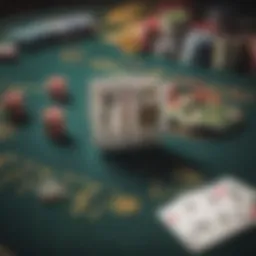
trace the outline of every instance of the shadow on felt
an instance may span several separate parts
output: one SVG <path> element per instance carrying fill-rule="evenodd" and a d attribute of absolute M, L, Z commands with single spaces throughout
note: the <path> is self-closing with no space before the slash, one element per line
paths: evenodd
<path fill-rule="evenodd" d="M 200 138 L 212 140 L 219 140 L 217 141 L 225 140 L 229 140 L 234 138 L 238 136 L 242 133 L 243 133 L 247 126 L 246 122 L 244 121 L 245 122 L 238 123 L 230 126 L 225 129 L 219 130 L 219 131 L 204 127 L 199 128 L 193 131 L 193 136 L 196 138 Z"/>
<path fill-rule="evenodd" d="M 184 168 L 185 167 L 197 170 L 201 169 L 199 164 L 192 160 L 182 158 L 173 153 L 161 146 L 157 146 L 159 145 L 145 148 L 133 149 L 126 150 L 115 152 L 104 152 L 103 155 L 105 159 L 110 165 L 118 167 L 118 171 L 131 175 L 138 176 L 145 179 L 154 179 L 162 181 L 168 183 L 170 180 L 172 172 L 180 168 Z"/>

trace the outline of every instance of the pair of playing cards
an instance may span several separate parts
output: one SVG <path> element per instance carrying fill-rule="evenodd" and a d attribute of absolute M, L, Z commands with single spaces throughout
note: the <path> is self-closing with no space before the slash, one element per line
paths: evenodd
<path fill-rule="evenodd" d="M 92 126 L 92 134 L 96 144 L 105 149 L 117 149 L 144 144 L 151 143 L 155 141 L 160 132 L 160 119 L 159 98 L 160 100 L 159 86 L 160 82 L 155 77 L 133 76 L 120 76 L 120 77 L 100 79 L 94 81 L 91 87 L 91 98 L 89 110 L 89 115 L 91 116 Z"/>
<path fill-rule="evenodd" d="M 244 184 L 238 180 L 232 177 L 226 177 L 213 184 L 191 192 L 180 197 L 175 201 L 165 206 L 157 212 L 157 216 L 167 229 L 179 239 L 189 251 L 197 253 L 198 252 L 202 252 L 209 249 L 239 233 L 255 225 L 256 221 L 256 209 L 255 190 Z"/>

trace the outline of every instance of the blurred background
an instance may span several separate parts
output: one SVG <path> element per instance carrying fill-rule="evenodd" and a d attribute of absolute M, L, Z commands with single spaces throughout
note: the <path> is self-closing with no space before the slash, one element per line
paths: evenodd
<path fill-rule="evenodd" d="M 60 6 L 85 5 L 87 4 L 94 5 L 111 5 L 119 3 L 123 1 L 113 0 L 77 0 L 73 1 L 69 0 L 53 0 L 55 1 L 47 0 L 32 1 L 30 0 L 19 0 L 15 1 L 1 0 L 1 5 L 0 12 L 1 16 L 6 16 L 6 15 L 19 13 L 25 11 L 37 9 L 57 7 Z M 187 0 L 186 2 L 190 5 L 194 7 L 195 13 L 199 16 L 210 6 L 215 5 L 228 6 L 235 10 L 239 16 L 248 17 L 248 16 L 252 17 L 255 16 L 256 9 L 254 1 L 246 0 Z M 139 0 L 146 2 L 153 4 L 161 1 L 153 0 Z M 167 1 L 170 2 L 175 2 L 173 1 Z"/>

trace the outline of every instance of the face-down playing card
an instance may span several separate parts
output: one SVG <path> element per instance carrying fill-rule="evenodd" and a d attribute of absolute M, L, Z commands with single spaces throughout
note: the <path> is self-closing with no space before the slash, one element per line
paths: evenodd
<path fill-rule="evenodd" d="M 216 183 L 197 190 L 182 196 L 172 203 L 159 210 L 157 214 L 160 220 L 170 232 L 174 233 L 177 238 L 182 242 L 189 251 L 194 252 L 201 252 L 209 249 L 239 233 L 255 224 L 255 191 L 233 178 L 227 177 Z"/>

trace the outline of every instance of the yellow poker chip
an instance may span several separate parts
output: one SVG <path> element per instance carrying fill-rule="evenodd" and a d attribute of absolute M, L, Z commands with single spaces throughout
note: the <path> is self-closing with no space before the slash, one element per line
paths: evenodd
<path fill-rule="evenodd" d="M 128 52 L 137 52 L 141 49 L 142 35 L 142 26 L 140 22 L 134 22 L 134 23 L 124 26 L 120 31 L 112 33 L 113 34 L 108 34 L 105 39 L 110 43 L 114 44 L 120 47 L 123 51 Z"/>
<path fill-rule="evenodd" d="M 130 22 L 139 18 L 142 17 L 145 10 L 145 6 L 141 4 L 137 3 L 128 3 L 130 4 L 125 4 L 118 7 L 117 7 L 108 13 L 106 17 L 106 23 L 109 25 L 121 24 L 123 23 Z"/>
<path fill-rule="evenodd" d="M 132 215 L 138 213 L 141 207 L 140 202 L 137 198 L 130 196 L 121 196 L 121 195 L 114 198 L 114 199 L 111 203 L 111 207 L 112 211 L 118 215 Z"/>

